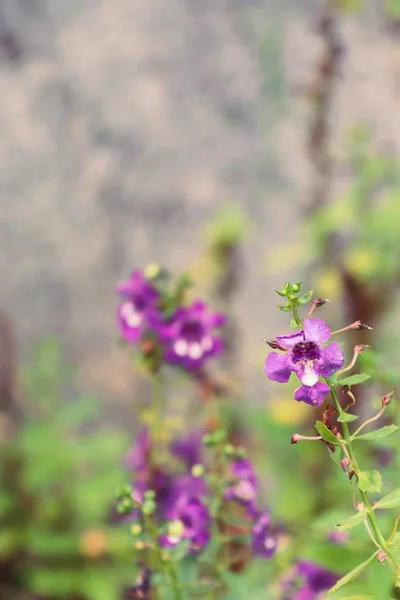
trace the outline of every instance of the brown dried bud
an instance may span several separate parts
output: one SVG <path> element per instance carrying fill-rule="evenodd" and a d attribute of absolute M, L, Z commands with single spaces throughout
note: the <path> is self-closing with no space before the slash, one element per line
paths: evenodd
<path fill-rule="evenodd" d="M 368 325 L 363 323 L 360 320 L 359 322 L 358 320 L 356 329 L 361 330 L 373 330 L 373 328 Z"/>
<path fill-rule="evenodd" d="M 146 355 L 150 355 L 154 351 L 156 347 L 156 343 L 152 340 L 144 340 L 141 345 L 141 348 L 142 352 Z"/>
<path fill-rule="evenodd" d="M 359 344 L 354 347 L 354 351 L 356 354 L 360 354 L 361 353 L 366 349 L 370 347 L 371 346 L 367 345 Z"/>
<path fill-rule="evenodd" d="M 270 340 L 264 339 L 264 342 L 269 345 L 268 346 L 274 350 L 282 350 L 282 349 L 276 340 Z"/>
<path fill-rule="evenodd" d="M 348 475 L 350 482 L 355 474 L 355 471 L 354 470 L 350 470 L 352 471 L 349 471 Z"/>
<path fill-rule="evenodd" d="M 330 300 L 321 298 L 318 298 L 314 300 L 314 302 L 316 307 L 320 307 L 324 305 L 325 303 L 330 302 Z"/>
<path fill-rule="evenodd" d="M 294 434 L 291 438 L 291 444 L 297 444 L 299 440 L 299 434 Z"/>
<path fill-rule="evenodd" d="M 385 407 L 389 405 L 394 394 L 394 392 L 392 391 L 390 392 L 381 398 L 382 407 Z"/>

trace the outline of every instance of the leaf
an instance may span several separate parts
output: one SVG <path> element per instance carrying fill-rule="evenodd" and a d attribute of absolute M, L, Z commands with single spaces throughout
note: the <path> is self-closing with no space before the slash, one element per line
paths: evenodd
<path fill-rule="evenodd" d="M 344 412 L 342 412 L 338 418 L 337 420 L 342 423 L 347 423 L 352 422 L 358 419 L 360 417 L 359 416 L 351 414 Z"/>
<path fill-rule="evenodd" d="M 321 436 L 323 440 L 329 443 L 334 444 L 340 445 L 338 438 L 329 430 L 327 426 L 322 423 L 321 421 L 317 421 L 315 425 L 316 428 L 318 432 Z"/>
<path fill-rule="evenodd" d="M 363 374 L 356 374 L 345 378 L 338 381 L 338 385 L 348 385 L 348 386 L 360 384 L 370 379 L 371 377 L 372 376 L 366 373 L 361 373 Z"/>
<path fill-rule="evenodd" d="M 377 552 L 376 552 L 367 559 L 367 560 L 360 564 L 348 573 L 337 582 L 329 591 L 326 596 L 328 596 L 335 592 L 348 583 L 355 579 L 373 560 L 376 556 Z"/>
<path fill-rule="evenodd" d="M 374 509 L 389 509 L 394 508 L 400 506 L 400 489 L 397 489 L 382 498 L 374 505 Z"/>
<path fill-rule="evenodd" d="M 297 299 L 297 304 L 301 306 L 307 304 L 311 299 L 313 294 L 313 290 L 311 290 L 305 294 Z"/>
<path fill-rule="evenodd" d="M 365 434 L 358 435 L 352 439 L 358 440 L 371 441 L 382 439 L 385 438 L 399 430 L 400 428 L 399 426 L 393 424 L 391 425 L 385 426 L 381 428 Z"/>
<path fill-rule="evenodd" d="M 382 485 L 382 478 L 380 473 L 374 469 L 370 471 L 360 471 L 358 475 L 358 484 L 361 491 L 368 492 L 380 492 Z"/>
<path fill-rule="evenodd" d="M 399 550 L 400 548 L 400 532 L 396 532 L 392 539 L 389 543 L 390 548 L 394 549 L 395 550 Z"/>
<path fill-rule="evenodd" d="M 340 531 L 344 531 L 345 530 L 350 529 L 360 524 L 365 520 L 367 516 L 365 512 L 366 511 L 359 511 L 348 518 L 343 520 L 336 526 Z"/>
<path fill-rule="evenodd" d="M 283 311 L 284 312 L 291 312 L 292 310 L 291 306 L 281 305 L 277 305 L 279 310 Z"/>

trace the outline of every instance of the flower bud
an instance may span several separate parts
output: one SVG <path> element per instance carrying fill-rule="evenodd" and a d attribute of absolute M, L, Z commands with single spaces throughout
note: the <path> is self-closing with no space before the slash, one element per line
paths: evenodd
<path fill-rule="evenodd" d="M 314 301 L 316 307 L 320 307 L 324 305 L 325 303 L 330 302 L 330 300 L 321 298 L 316 298 Z"/>
<path fill-rule="evenodd" d="M 147 499 L 154 499 L 156 495 L 155 491 L 151 489 L 149 489 L 144 492 L 144 498 Z"/>
<path fill-rule="evenodd" d="M 298 442 L 300 438 L 299 439 L 299 434 L 294 434 L 291 438 L 291 444 L 295 444 L 298 443 Z"/>
<path fill-rule="evenodd" d="M 201 477 L 204 475 L 205 469 L 204 471 L 204 466 L 200 464 L 196 464 L 192 466 L 191 472 L 194 477 Z"/>
<path fill-rule="evenodd" d="M 350 465 L 351 464 L 350 460 L 346 457 L 340 461 L 340 464 L 344 472 L 347 472 L 348 468 Z"/>
<path fill-rule="evenodd" d="M 394 394 L 393 390 L 392 392 L 390 392 L 381 398 L 382 407 L 385 407 L 389 405 Z"/>
<path fill-rule="evenodd" d="M 142 528 L 138 523 L 134 523 L 131 527 L 130 530 L 132 534 L 132 535 L 136 536 L 140 534 L 142 532 Z"/>
<path fill-rule="evenodd" d="M 133 488 L 129 485 L 125 485 L 117 488 L 115 493 L 117 500 L 121 500 L 125 498 L 130 498 L 132 494 Z"/>

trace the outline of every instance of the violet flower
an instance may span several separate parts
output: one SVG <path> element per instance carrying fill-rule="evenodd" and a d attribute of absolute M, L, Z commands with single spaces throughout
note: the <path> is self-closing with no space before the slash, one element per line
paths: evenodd
<path fill-rule="evenodd" d="M 269 379 L 281 383 L 285 383 L 290 379 L 291 372 L 295 372 L 302 383 L 295 391 L 294 397 L 297 401 L 301 401 L 314 406 L 319 406 L 331 389 L 327 384 L 318 381 L 319 377 L 329 377 L 336 371 L 342 367 L 344 362 L 344 356 L 343 351 L 338 343 L 334 342 L 324 346 L 330 337 L 331 332 L 327 324 L 322 319 L 309 319 L 305 318 L 303 324 L 303 330 L 281 336 L 277 336 L 276 341 L 279 347 L 286 354 L 280 354 L 272 351 L 267 357 L 265 364 L 265 371 Z"/>
<path fill-rule="evenodd" d="M 294 577 L 284 584 L 285 598 L 292 600 L 317 600 L 321 597 L 321 593 L 325 592 L 331 588 L 338 580 L 339 576 L 332 572 L 310 561 L 298 561 Z M 290 593 L 290 595 L 285 595 Z"/>
<path fill-rule="evenodd" d="M 117 312 L 119 325 L 122 338 L 127 342 L 133 343 L 138 341 L 146 324 L 147 312 L 156 310 L 156 303 L 159 297 L 159 293 L 138 269 L 132 273 L 130 279 L 126 281 L 119 282 L 116 287 L 116 291 L 125 299 L 118 307 Z"/>
<path fill-rule="evenodd" d="M 210 531 L 211 521 L 209 512 L 207 506 L 198 498 L 185 495 L 181 495 L 178 500 L 170 510 L 168 516 L 167 532 L 161 536 L 160 541 L 161 546 L 166 547 L 174 547 L 184 540 L 189 540 L 191 552 L 195 553 L 203 549 L 210 539 Z"/>
<path fill-rule="evenodd" d="M 187 436 L 174 440 L 170 445 L 170 449 L 172 454 L 183 461 L 187 468 L 191 469 L 194 465 L 202 462 L 202 455 L 203 445 L 202 441 L 203 433 L 201 430 L 195 430 L 190 432 Z"/>
<path fill-rule="evenodd" d="M 221 327 L 225 322 L 225 316 L 220 313 L 211 313 L 205 303 L 196 300 L 191 306 L 178 308 L 172 318 L 170 323 L 165 325 L 163 329 L 163 340 L 168 346 L 164 357 L 168 362 L 180 365 L 187 370 L 199 370 L 207 360 L 220 354 L 223 348 L 223 339 L 215 334 L 215 329 Z"/>
<path fill-rule="evenodd" d="M 252 549 L 254 554 L 266 558 L 272 557 L 275 552 L 277 545 L 277 541 L 275 536 L 271 531 L 270 525 L 271 521 L 269 513 L 266 512 L 260 513 L 255 524 L 252 529 Z"/>
<path fill-rule="evenodd" d="M 236 480 L 233 484 L 229 486 L 225 492 L 224 497 L 228 500 L 236 501 L 246 507 L 250 515 L 255 516 L 257 513 L 256 503 L 257 487 L 257 479 L 252 465 L 250 461 L 246 459 L 238 459 L 232 463 L 230 467 L 232 474 Z"/>

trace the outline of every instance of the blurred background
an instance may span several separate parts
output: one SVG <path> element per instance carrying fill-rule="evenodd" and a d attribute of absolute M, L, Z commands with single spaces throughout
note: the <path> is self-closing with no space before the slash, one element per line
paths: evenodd
<path fill-rule="evenodd" d="M 0 501 L 4 527 L 0 539 L 0 597 L 13 598 L 58 598 L 68 593 L 69 575 L 54 583 L 54 568 L 35 569 L 29 576 L 26 563 L 48 550 L 56 526 L 66 533 L 60 556 L 83 553 L 94 571 L 93 581 L 86 574 L 80 597 L 110 600 L 113 592 L 102 593 L 94 563 L 106 548 L 125 547 L 112 525 L 99 525 L 110 506 L 114 485 L 122 476 L 118 470 L 135 428 L 131 401 L 146 392 L 147 381 L 132 368 L 131 357 L 117 345 L 115 282 L 151 262 L 159 262 L 172 271 L 190 270 L 198 291 L 232 316 L 230 352 L 220 367 L 257 411 L 248 411 L 252 428 L 261 411 L 274 432 L 269 443 L 286 449 L 287 437 L 309 414 L 264 379 L 265 337 L 272 337 L 286 326 L 286 315 L 277 312 L 274 289 L 280 289 L 286 279 L 304 279 L 306 288 L 333 302 L 320 314 L 338 326 L 359 318 L 376 328 L 365 340 L 376 349 L 365 356 L 366 365 L 376 373 L 376 393 L 380 384 L 398 385 L 397 342 L 400 227 L 400 4 L 399 0 L 117 0 L 0 0 L 0 236 L 1 242 L 0 421 L 4 474 L 11 491 Z M 60 526 L 60 507 L 33 501 L 31 496 L 43 499 L 62 474 L 66 479 L 79 471 L 82 485 L 66 503 L 74 506 Z M 104 499 L 85 475 L 85 460 L 92 466 Z M 85 449 L 68 435 L 71 428 L 88 437 Z M 30 464 L 18 480 L 14 480 L 20 464 Z M 118 565 L 115 581 L 127 581 Z M 313 512 L 304 500 L 304 514 Z M 290 506 L 283 501 L 278 514 Z M 31 531 L 33 521 L 43 528 Z"/>

